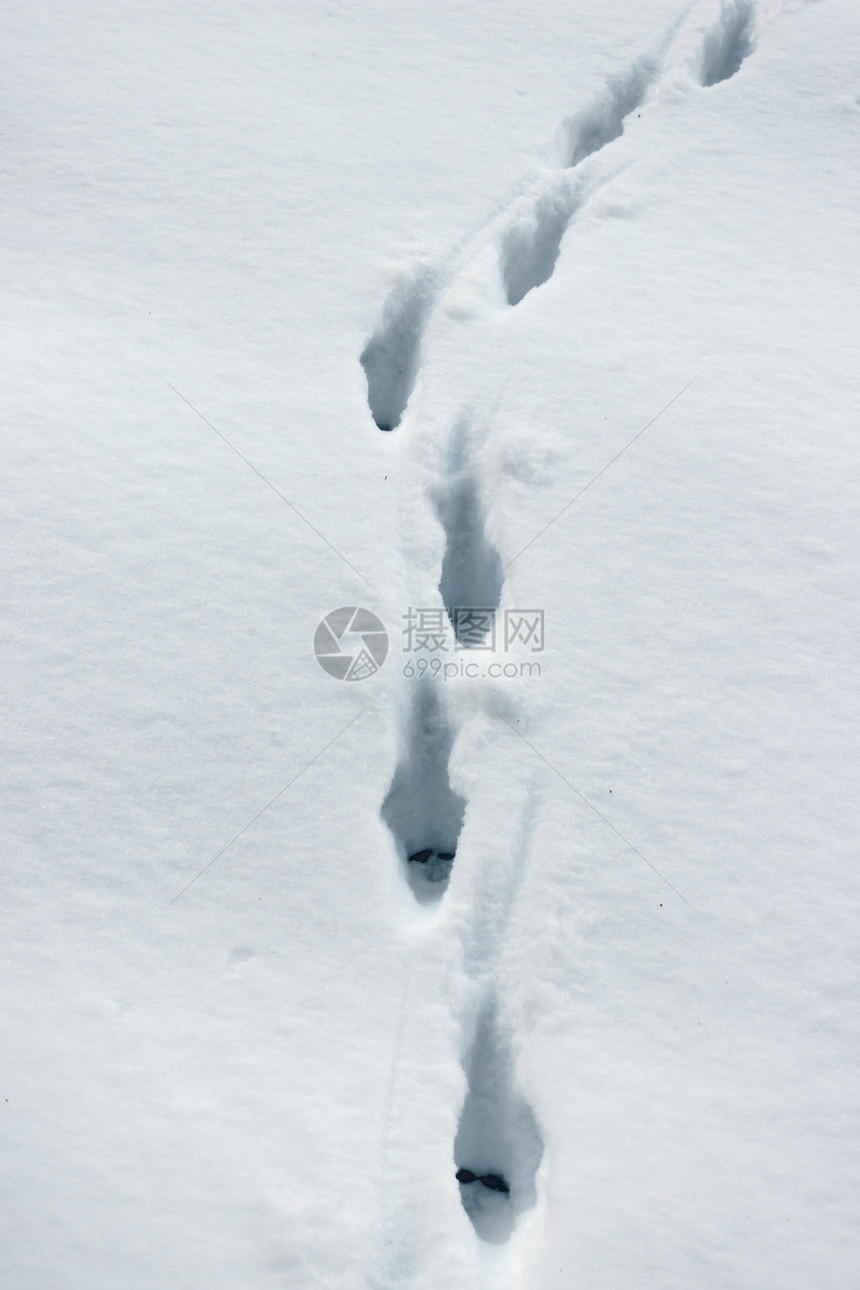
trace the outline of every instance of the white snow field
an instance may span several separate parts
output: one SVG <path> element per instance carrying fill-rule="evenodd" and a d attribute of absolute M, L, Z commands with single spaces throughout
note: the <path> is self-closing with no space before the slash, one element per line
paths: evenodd
<path fill-rule="evenodd" d="M 857 249 L 860 14 L 850 0 L 512 0 L 508 2 L 37 0 L 5 9 L 3 50 L 4 596 L 2 670 L 7 791 L 3 825 L 0 1288 L 9 1290 L 856 1290 L 860 1276 L 858 1133 L 858 591 Z"/>

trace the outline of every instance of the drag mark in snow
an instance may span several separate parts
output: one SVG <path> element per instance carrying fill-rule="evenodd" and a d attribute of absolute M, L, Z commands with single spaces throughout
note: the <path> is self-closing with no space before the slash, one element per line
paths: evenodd
<path fill-rule="evenodd" d="M 385 305 L 382 320 L 360 356 L 368 384 L 368 403 L 374 420 L 379 430 L 392 431 L 399 425 L 411 394 L 419 371 L 421 338 L 436 292 L 436 288 L 432 273 L 425 268 L 398 286 L 392 293 Z"/>
<path fill-rule="evenodd" d="M 466 801 L 451 789 L 448 776 L 448 765 L 454 737 L 438 690 L 428 678 L 416 684 L 413 689 L 403 752 L 381 810 L 382 817 L 397 842 L 413 894 L 421 904 L 440 899 L 447 887 L 465 812 Z"/>
<path fill-rule="evenodd" d="M 500 1032 L 496 1002 L 490 998 L 480 1013 L 472 1046 L 465 1064 L 468 1085 L 454 1146 L 455 1166 L 463 1205 L 478 1235 L 487 1242 L 500 1245 L 509 1238 L 518 1215 L 536 1202 L 535 1178 L 544 1148 L 532 1111 L 516 1088 L 512 1057 Z"/>
<path fill-rule="evenodd" d="M 754 6 L 746 0 L 724 0 L 719 21 L 705 41 L 702 52 L 701 83 L 704 87 L 710 87 L 730 78 L 737 73 L 743 62 L 753 52 L 753 33 L 756 16 Z"/>

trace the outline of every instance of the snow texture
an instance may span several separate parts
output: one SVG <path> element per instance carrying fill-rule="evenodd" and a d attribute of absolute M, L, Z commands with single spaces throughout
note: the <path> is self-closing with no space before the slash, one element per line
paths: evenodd
<path fill-rule="evenodd" d="M 544 4 L 251 4 L 39 0 L 6 14 L 3 57 L 4 619 L 0 648 L 5 766 L 0 1224 L 3 1284 L 13 1290 L 456 1290 L 689 1290 L 854 1290 L 860 1258 L 857 803 L 859 466 L 856 435 L 858 12 L 847 0 L 549 0 Z M 337 679 L 342 641 L 361 654 L 360 680 Z M 496 611 L 477 630 L 466 610 Z"/>

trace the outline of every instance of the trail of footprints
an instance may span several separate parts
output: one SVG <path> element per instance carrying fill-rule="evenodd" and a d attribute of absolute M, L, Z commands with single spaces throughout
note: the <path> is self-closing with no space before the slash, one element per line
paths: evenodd
<path fill-rule="evenodd" d="M 456 1178 L 465 1210 L 480 1238 L 499 1245 L 509 1238 L 519 1214 L 536 1203 L 535 1179 L 544 1148 L 533 1114 L 517 1090 L 513 1062 L 499 1025 L 498 1003 L 489 982 L 464 1063 L 468 1087 L 453 1148 Z M 515 200 L 493 232 L 499 247 L 498 270 L 508 307 L 513 307 L 551 278 L 572 218 L 593 193 L 596 180 L 580 171 L 581 164 L 620 137 L 630 116 L 642 108 L 660 73 L 660 59 L 643 60 L 612 82 L 589 109 L 563 122 L 564 162 L 538 193 Z M 415 899 L 423 905 L 441 900 L 449 882 L 467 805 L 449 784 L 448 765 L 457 731 L 452 728 L 439 685 L 426 678 L 411 686 L 400 757 L 380 813 L 393 836 Z M 501 558 L 486 536 L 477 474 L 469 462 L 469 424 L 462 418 L 453 428 L 443 479 L 431 494 L 446 540 L 438 591 L 457 634 L 457 609 L 477 606 L 498 609 L 502 591 Z M 420 370 L 422 336 L 446 282 L 446 273 L 425 268 L 396 287 L 384 308 L 382 320 L 359 357 L 367 379 L 369 407 L 377 428 L 390 433 L 401 423 Z M 757 12 L 750 0 L 725 0 L 699 48 L 696 79 L 706 89 L 733 77 L 753 50 Z"/>

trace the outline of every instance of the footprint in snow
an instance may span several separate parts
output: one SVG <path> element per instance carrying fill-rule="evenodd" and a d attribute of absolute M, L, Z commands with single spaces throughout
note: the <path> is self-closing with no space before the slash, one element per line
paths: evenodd
<path fill-rule="evenodd" d="M 440 899 L 448 884 L 466 807 L 466 801 L 451 789 L 448 776 L 448 765 L 454 738 L 440 693 L 430 680 L 422 680 L 413 687 L 407 719 L 403 750 L 388 793 L 381 808 L 381 815 L 393 835 L 406 864 L 406 875 L 416 899 L 422 904 Z"/>
<path fill-rule="evenodd" d="M 489 1000 L 481 1013 L 466 1065 L 468 1089 L 453 1147 L 463 1206 L 480 1238 L 492 1244 L 503 1244 L 512 1232 L 519 1214 L 533 1205 L 536 1199 L 535 1177 L 543 1152 L 543 1144 L 533 1114 L 517 1088 L 511 1053 L 500 1032 L 495 1001 Z"/>
<path fill-rule="evenodd" d="M 482 645 L 491 628 L 493 617 L 500 604 L 503 583 L 501 557 L 486 535 L 485 517 L 478 482 L 478 474 L 470 464 L 472 452 L 469 421 L 462 415 L 454 425 L 446 459 L 444 479 L 431 493 L 437 513 L 445 532 L 446 542 L 442 564 L 439 591 L 459 645 L 468 648 Z"/>
<path fill-rule="evenodd" d="M 423 331 L 436 294 L 436 286 L 432 272 L 425 268 L 401 283 L 394 289 L 384 307 L 382 320 L 359 357 L 367 379 L 369 408 L 379 430 L 390 432 L 399 425 L 408 403 L 418 374 Z"/>
<path fill-rule="evenodd" d="M 719 20 L 704 42 L 700 75 L 701 84 L 705 87 L 711 87 L 728 79 L 736 74 L 747 57 L 753 52 L 754 44 L 753 40 L 756 16 L 755 7 L 746 0 L 724 0 Z"/>

